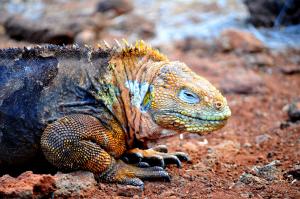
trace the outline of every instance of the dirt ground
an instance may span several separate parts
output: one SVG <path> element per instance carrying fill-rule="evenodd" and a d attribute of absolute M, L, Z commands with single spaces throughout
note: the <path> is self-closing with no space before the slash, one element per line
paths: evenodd
<path fill-rule="evenodd" d="M 288 49 L 282 51 L 268 50 L 251 38 L 245 43 L 235 43 L 230 47 L 217 40 L 213 45 L 204 44 L 196 39 L 186 39 L 167 44 L 157 46 L 172 60 L 179 60 L 184 62 L 199 74 L 205 77 L 220 89 L 226 97 L 232 112 L 232 116 L 224 128 L 205 136 L 201 136 L 186 134 L 162 140 L 155 144 L 165 144 L 169 147 L 169 151 L 180 151 L 188 153 L 192 159 L 192 163 L 183 163 L 183 169 L 172 165 L 166 169 L 172 176 L 171 182 L 145 182 L 145 187 L 143 191 L 133 187 L 113 184 L 96 183 L 87 176 L 83 180 L 92 183 L 83 188 L 74 182 L 70 184 L 71 188 L 64 192 L 54 192 L 55 188 L 45 197 L 64 198 L 173 198 L 293 198 L 300 198 L 300 122 L 290 122 L 287 111 L 290 103 L 300 100 L 300 51 Z M 19 47 L 33 44 L 22 41 L 18 42 L 7 37 L 0 27 L 0 47 Z M 5 195 L 5 190 L 0 190 L 3 197 L 17 197 L 13 195 Z M 3 176 L 0 180 L 3 184 L 7 178 Z M 29 194 L 29 198 L 36 197 Z M 37 178 L 44 176 L 38 174 Z"/>

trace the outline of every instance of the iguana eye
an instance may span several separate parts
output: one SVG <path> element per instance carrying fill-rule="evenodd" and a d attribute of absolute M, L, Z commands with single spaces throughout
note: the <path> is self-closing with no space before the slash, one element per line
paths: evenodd
<path fill-rule="evenodd" d="M 179 93 L 178 97 L 183 101 L 191 104 L 195 104 L 200 102 L 200 98 L 194 93 L 186 89 L 183 89 L 179 91 Z"/>

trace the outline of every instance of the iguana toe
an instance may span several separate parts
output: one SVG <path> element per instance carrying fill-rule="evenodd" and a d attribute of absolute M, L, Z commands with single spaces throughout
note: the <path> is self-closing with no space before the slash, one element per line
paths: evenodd
<path fill-rule="evenodd" d="M 171 177 L 170 176 L 162 167 L 155 166 L 153 167 L 144 168 L 140 168 L 141 170 L 137 173 L 137 177 L 138 177 L 143 180 L 162 180 L 168 182 L 170 182 Z"/>
<path fill-rule="evenodd" d="M 179 158 L 180 161 L 189 162 L 187 163 L 191 162 L 191 159 L 188 154 L 187 154 L 183 152 L 175 152 L 171 154 L 175 156 L 178 158 Z"/>
<path fill-rule="evenodd" d="M 170 177 L 168 173 L 161 167 L 156 166 L 143 168 L 134 166 L 127 164 L 120 160 L 119 160 L 112 166 L 113 167 L 103 174 L 98 175 L 97 178 L 102 181 L 107 182 L 115 182 L 130 185 L 137 186 L 143 188 L 143 184 L 142 180 L 156 180 L 169 182 L 171 178 Z"/>
<path fill-rule="evenodd" d="M 163 157 L 164 161 L 164 162 L 166 165 L 171 164 L 177 164 L 175 165 L 179 168 L 183 167 L 182 166 L 180 159 L 176 156 L 174 155 L 170 155 L 168 154 Z"/>
<path fill-rule="evenodd" d="M 135 186 L 140 187 L 143 191 L 144 187 L 144 184 L 142 180 L 138 178 L 124 178 L 120 183 L 122 184 Z"/>

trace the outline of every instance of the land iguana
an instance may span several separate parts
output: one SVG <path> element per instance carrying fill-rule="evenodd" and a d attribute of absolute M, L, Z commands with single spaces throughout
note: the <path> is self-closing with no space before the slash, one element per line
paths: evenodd
<path fill-rule="evenodd" d="M 0 166 L 18 167 L 24 163 L 32 161 L 42 150 L 46 159 L 57 168 L 63 170 L 85 170 L 93 172 L 96 178 L 106 182 L 112 182 L 135 185 L 143 187 L 143 179 L 170 180 L 170 175 L 164 170 L 165 164 L 176 164 L 181 167 L 181 162 L 189 159 L 185 153 L 181 152 L 167 153 L 167 148 L 163 145 L 147 149 L 145 143 L 150 140 L 154 140 L 184 132 L 195 133 L 201 135 L 219 129 L 224 126 L 231 113 L 226 101 L 219 91 L 204 78 L 191 71 L 185 64 L 178 61 L 169 61 L 166 56 L 142 41 L 137 41 L 135 45 L 129 45 L 126 41 L 121 45 L 109 46 L 106 42 L 96 50 L 88 47 L 47 45 L 43 47 L 38 46 L 33 48 L 13 48 L 0 50 Z"/>

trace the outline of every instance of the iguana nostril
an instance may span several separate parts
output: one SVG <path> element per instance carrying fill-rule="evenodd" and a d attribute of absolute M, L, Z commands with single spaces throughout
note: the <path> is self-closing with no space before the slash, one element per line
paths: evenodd
<path fill-rule="evenodd" d="M 220 101 L 216 101 L 215 103 L 215 107 L 218 111 L 219 110 L 223 107 L 223 103 Z"/>

